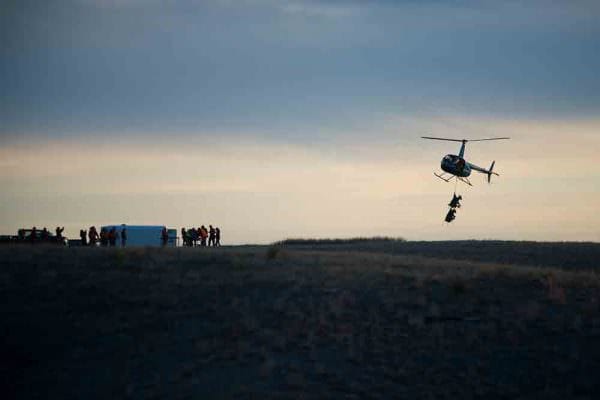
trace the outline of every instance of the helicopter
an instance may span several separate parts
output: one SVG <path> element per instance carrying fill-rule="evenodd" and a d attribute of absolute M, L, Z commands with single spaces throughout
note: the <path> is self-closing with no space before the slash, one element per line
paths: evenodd
<path fill-rule="evenodd" d="M 434 173 L 435 176 L 447 182 L 454 178 L 472 186 L 468 178 L 473 170 L 487 175 L 488 184 L 491 182 L 491 176 L 494 175 L 499 176 L 499 174 L 493 171 L 495 161 L 492 161 L 491 165 L 488 170 L 468 162 L 464 158 L 465 147 L 467 142 L 501 140 L 511 139 L 507 137 L 502 137 L 479 139 L 453 139 L 423 136 L 420 138 L 435 140 L 461 142 L 462 144 L 458 155 L 449 154 L 443 157 L 441 164 L 441 169 L 445 171 L 440 174 Z"/>

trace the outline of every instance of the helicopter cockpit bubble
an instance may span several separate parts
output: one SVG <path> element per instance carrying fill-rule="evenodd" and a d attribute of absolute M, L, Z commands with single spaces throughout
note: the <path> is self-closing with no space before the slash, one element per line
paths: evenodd
<path fill-rule="evenodd" d="M 444 156 L 441 162 L 441 168 L 446 171 L 453 168 L 455 163 L 456 163 L 455 159 L 456 157 L 452 155 L 447 155 L 445 156 Z"/>

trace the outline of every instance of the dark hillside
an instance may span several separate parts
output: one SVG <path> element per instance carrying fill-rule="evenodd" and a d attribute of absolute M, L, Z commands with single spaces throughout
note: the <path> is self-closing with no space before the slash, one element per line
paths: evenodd
<path fill-rule="evenodd" d="M 399 239 L 380 238 L 368 239 L 351 239 L 329 240 L 292 239 L 279 242 L 280 245 L 299 250 L 346 251 L 372 252 L 399 255 L 419 255 L 438 258 L 521 265 L 554 267 L 558 268 L 580 270 L 592 270 L 600 268 L 600 243 L 582 242 L 547 242 L 467 240 L 463 241 L 406 241 Z"/>

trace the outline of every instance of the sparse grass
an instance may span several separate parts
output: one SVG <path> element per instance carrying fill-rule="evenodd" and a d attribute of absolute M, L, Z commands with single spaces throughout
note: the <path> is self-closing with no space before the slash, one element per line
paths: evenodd
<path fill-rule="evenodd" d="M 434 256 L 441 259 L 458 260 L 514 265 L 522 265 L 542 267 L 550 267 L 573 270 L 598 270 L 600 257 L 600 243 L 578 242 L 554 242 L 496 241 L 479 241 L 475 240 L 423 242 L 389 238 L 357 239 L 291 239 L 280 242 L 288 248 L 311 251 L 364 252 L 368 252 L 398 255 L 416 255 L 428 257 Z"/>
<path fill-rule="evenodd" d="M 467 290 L 467 286 L 465 282 L 463 281 L 458 280 L 453 282 L 452 281 L 451 287 L 454 293 L 458 295 L 466 294 Z"/>
<path fill-rule="evenodd" d="M 378 243 L 385 242 L 383 243 L 405 242 L 405 239 L 401 238 L 396 238 L 381 236 L 382 237 L 377 236 L 375 237 L 366 237 L 344 238 L 331 239 L 323 238 L 325 239 L 311 238 L 290 238 L 275 243 L 273 244 L 283 246 L 306 245 L 316 246 L 323 245 L 354 245 L 368 243 Z"/>
<path fill-rule="evenodd" d="M 595 270 L 569 270 L 374 252 L 297 249 L 292 246 L 277 245 L 221 249 L 159 248 L 98 249 L 54 248 L 0 248 L 0 315 L 6 327 L 0 349 L 4 355 L 6 382 L 22 382 L 23 386 L 8 388 L 22 397 L 168 397 L 172 393 L 191 398 L 230 397 L 232 390 L 242 397 L 263 397 L 275 393 L 294 398 L 305 391 L 329 398 L 343 397 L 349 392 L 387 398 L 403 392 L 408 398 L 419 397 L 422 388 L 429 388 L 435 398 L 452 393 L 458 397 L 509 397 L 516 392 L 531 398 L 543 397 L 542 389 L 567 399 L 576 388 L 570 377 L 577 376 L 589 386 L 577 387 L 578 394 L 589 397 L 596 392 L 595 364 L 600 355 L 595 335 L 600 325 L 600 281 Z M 518 377 L 535 375 L 527 382 Z"/>

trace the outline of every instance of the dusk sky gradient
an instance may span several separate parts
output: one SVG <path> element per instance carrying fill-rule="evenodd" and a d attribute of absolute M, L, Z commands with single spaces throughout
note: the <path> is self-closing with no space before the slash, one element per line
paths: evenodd
<path fill-rule="evenodd" d="M 224 243 L 264 243 L 288 237 L 342 237 L 384 235 L 418 239 L 600 240 L 600 1 L 534 1 L 182 0 L 105 0 L 3 1 L 0 16 L 0 234 L 12 234 L 20 227 L 65 225 L 68 236 L 77 236 L 78 229 L 109 224 L 163 224 L 175 228 L 214 224 L 222 227 Z M 473 188 L 458 186 L 465 199 L 454 224 L 442 223 L 454 186 L 434 178 L 443 154 L 459 152 L 457 144 L 420 140 L 422 135 L 464 138 L 511 136 L 511 141 L 468 144 L 466 159 L 485 168 L 495 159 L 499 176 L 488 186 L 483 175 L 472 175 Z"/>

